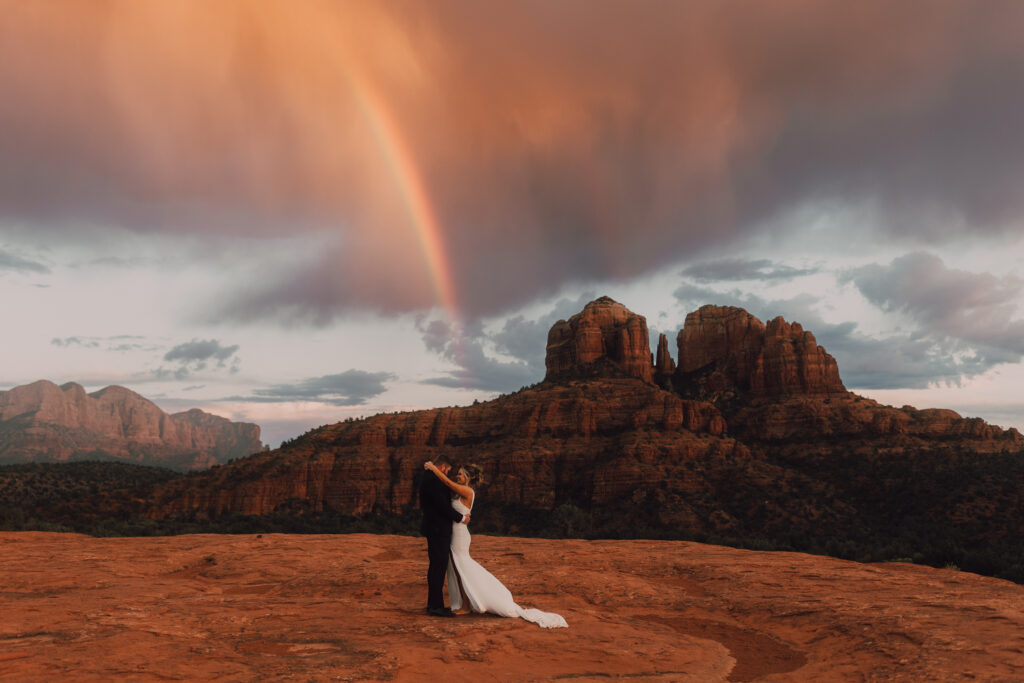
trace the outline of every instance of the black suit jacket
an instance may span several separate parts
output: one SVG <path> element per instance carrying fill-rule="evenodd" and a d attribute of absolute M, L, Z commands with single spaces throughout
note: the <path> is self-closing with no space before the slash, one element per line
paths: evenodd
<path fill-rule="evenodd" d="M 423 515 L 421 529 L 424 536 L 451 536 L 451 522 L 461 522 L 463 515 L 453 508 L 451 504 L 451 490 L 431 471 L 426 471 L 421 482 L 419 493 L 421 510 Z"/>

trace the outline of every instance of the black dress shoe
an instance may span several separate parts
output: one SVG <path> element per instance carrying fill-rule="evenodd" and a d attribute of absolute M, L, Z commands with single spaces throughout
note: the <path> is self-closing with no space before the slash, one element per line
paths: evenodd
<path fill-rule="evenodd" d="M 440 608 L 428 608 L 427 613 L 432 616 L 441 617 L 455 617 L 455 615 L 450 609 L 446 607 Z"/>

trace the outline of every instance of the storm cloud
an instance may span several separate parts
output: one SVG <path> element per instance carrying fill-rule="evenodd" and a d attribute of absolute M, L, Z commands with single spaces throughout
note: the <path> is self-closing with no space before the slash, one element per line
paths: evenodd
<path fill-rule="evenodd" d="M 421 383 L 444 387 L 493 392 L 508 392 L 540 380 L 544 376 L 536 377 L 536 368 L 532 363 L 522 360 L 504 361 L 487 354 L 485 348 L 490 340 L 477 322 L 468 328 L 437 320 L 419 324 L 426 350 L 433 351 L 456 367 L 445 374 L 425 379 Z"/>
<path fill-rule="evenodd" d="M 739 289 L 723 291 L 684 281 L 673 294 L 688 311 L 708 303 L 743 308 L 764 322 L 780 315 L 790 322 L 800 322 L 837 361 L 844 384 L 851 389 L 922 389 L 938 384 L 956 385 L 968 378 L 975 377 L 1000 364 L 1018 362 L 1022 357 L 1020 337 L 1012 339 L 1014 331 L 1024 335 L 1024 323 L 1010 319 L 1013 307 L 1008 298 L 1015 289 L 1014 280 L 948 270 L 936 258 L 916 253 L 896 259 L 889 266 L 871 265 L 836 274 L 839 282 L 854 283 L 870 302 L 889 312 L 900 311 L 909 314 L 902 331 L 881 335 L 865 334 L 858 321 L 827 322 L 818 310 L 824 299 L 806 293 L 787 298 L 770 299 Z M 917 313 L 914 307 L 925 303 L 931 301 L 930 312 Z M 980 323 L 986 319 L 988 323 L 971 330 L 968 319 Z M 994 342 L 1007 342 L 998 347 Z"/>
<path fill-rule="evenodd" d="M 100 349 L 113 352 L 152 351 L 159 348 L 151 342 L 147 341 L 145 337 L 137 335 L 114 335 L 105 337 L 81 336 L 55 337 L 51 339 L 51 345 L 63 348 L 75 346 L 92 349 Z"/>
<path fill-rule="evenodd" d="M 164 354 L 163 360 L 177 364 L 176 368 L 171 370 L 161 367 L 155 371 L 156 377 L 163 378 L 173 376 L 179 380 L 186 379 L 191 373 L 206 370 L 212 361 L 217 369 L 227 368 L 231 373 L 238 372 L 240 361 L 236 354 L 239 349 L 239 345 L 222 346 L 218 340 L 212 339 L 206 340 L 195 339 L 176 345 Z"/>
<path fill-rule="evenodd" d="M 68 337 L 51 339 L 51 344 L 55 346 L 66 348 L 72 346 L 81 346 L 87 348 L 99 348 L 99 342 L 95 339 L 78 337 L 76 336 L 70 336 Z"/>
<path fill-rule="evenodd" d="M 991 363 L 1018 362 L 1024 355 L 1024 322 L 1017 310 L 1024 282 L 1013 276 L 997 277 L 989 273 L 978 273 L 948 268 L 939 257 L 919 252 L 898 257 L 887 265 L 872 264 L 851 271 L 846 276 L 868 300 L 883 310 L 904 315 L 918 326 L 917 337 L 967 348 L 978 357 Z"/>
<path fill-rule="evenodd" d="M 752 232 L 787 211 L 812 203 L 873 206 L 881 235 L 945 238 L 971 231 L 996 235 L 1022 222 L 1024 164 L 1024 40 L 1024 4 L 1013 0 L 963 1 L 822 3 L 809 0 L 627 3 L 596 1 L 431 4 L 244 1 L 72 0 L 56 4 L 0 0 L 0 222 L 73 235 L 78 225 L 108 225 L 143 232 L 265 236 L 334 233 L 337 244 L 301 266 L 280 266 L 222 299 L 217 319 L 306 318 L 320 322 L 351 309 L 418 311 L 439 303 L 438 282 L 450 282 L 457 306 L 469 317 L 501 313 L 575 283 L 636 276 Z"/>
<path fill-rule="evenodd" d="M 164 356 L 164 360 L 183 363 L 200 363 L 211 360 L 215 361 L 222 366 L 228 359 L 238 351 L 239 345 L 223 346 L 216 340 L 194 340 L 177 345 L 168 351 Z"/>
<path fill-rule="evenodd" d="M 701 262 L 688 266 L 682 271 L 682 275 L 698 282 L 714 282 L 734 280 L 760 280 L 764 281 L 787 280 L 815 273 L 818 270 L 811 268 L 797 268 L 765 259 L 740 259 L 736 258 Z"/>
<path fill-rule="evenodd" d="M 8 271 L 46 274 L 51 271 L 48 267 L 38 262 L 28 259 L 6 250 L 0 248 L 0 272 L 7 270 Z"/>
<path fill-rule="evenodd" d="M 368 400 L 387 391 L 387 382 L 396 379 L 395 374 L 388 372 L 369 372 L 352 369 L 345 372 L 306 379 L 299 382 L 276 384 L 264 389 L 255 390 L 251 396 L 224 399 L 254 402 L 319 402 L 337 406 L 352 406 L 366 404 Z"/>
<path fill-rule="evenodd" d="M 578 313 L 590 301 L 597 297 L 591 292 L 586 292 L 574 299 L 561 298 L 550 309 L 535 319 L 521 314 L 504 319 L 499 329 L 487 331 L 478 321 L 458 328 L 442 320 L 420 321 L 419 327 L 425 347 L 454 365 L 454 369 L 443 375 L 426 379 L 422 383 L 455 388 L 473 389 L 494 392 L 513 392 L 524 386 L 541 381 L 546 374 L 545 359 L 548 332 L 554 323 Z"/>

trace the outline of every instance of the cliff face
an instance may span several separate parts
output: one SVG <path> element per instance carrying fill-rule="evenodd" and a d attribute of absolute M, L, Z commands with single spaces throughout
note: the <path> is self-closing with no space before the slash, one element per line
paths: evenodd
<path fill-rule="evenodd" d="M 654 382 L 660 387 L 666 389 L 671 389 L 672 378 L 676 371 L 676 365 L 674 360 L 671 356 L 668 347 L 668 341 L 665 334 L 660 334 L 657 349 L 655 356 L 654 377 Z"/>
<path fill-rule="evenodd" d="M 547 381 L 593 372 L 602 362 L 624 374 L 692 398 L 716 401 L 741 395 L 745 397 L 768 397 L 802 395 L 815 396 L 844 395 L 846 391 L 840 378 L 837 363 L 799 323 L 789 323 L 780 317 L 764 323 L 740 308 L 709 305 L 689 314 L 677 336 L 678 366 L 669 353 L 667 337 L 660 335 L 656 353 L 652 357 L 645 318 L 634 313 L 606 296 L 590 303 L 579 313 L 554 325 L 549 332 L 546 353 Z"/>
<path fill-rule="evenodd" d="M 184 468 L 206 467 L 221 461 L 254 453 L 262 449 L 258 425 L 234 422 L 197 410 L 169 415 L 143 397 L 123 387 L 111 386 L 88 395 L 79 384 L 69 383 L 60 387 L 46 380 L 0 392 L 0 462 L 46 462 L 93 458 L 112 459 L 144 464 Z"/>
<path fill-rule="evenodd" d="M 228 460 L 261 451 L 263 447 L 260 438 L 260 427 L 252 423 L 234 422 L 222 417 L 208 413 L 198 409 L 191 409 L 187 411 L 171 414 L 168 419 L 180 430 L 180 443 L 207 453 L 218 461 Z"/>
<path fill-rule="evenodd" d="M 789 397 L 775 401 L 761 400 L 752 401 L 730 412 L 731 433 L 745 441 L 756 441 L 763 444 L 798 441 L 810 443 L 819 443 L 838 438 L 857 438 L 890 439 L 880 447 L 889 448 L 907 438 L 923 439 L 939 443 L 969 440 L 972 452 L 984 453 L 1024 447 L 1024 439 L 1017 430 L 990 425 L 979 418 L 965 418 L 954 411 L 943 409 L 919 409 L 909 406 L 898 408 L 882 405 L 870 399 L 848 393 L 840 396 L 822 400 L 811 397 Z"/>
<path fill-rule="evenodd" d="M 703 397 L 716 397 L 728 392 L 739 392 L 748 396 L 841 395 L 847 393 L 840 379 L 837 362 L 817 342 L 812 333 L 804 330 L 799 323 L 788 323 L 779 316 L 766 325 L 742 309 L 733 307 L 705 306 L 688 315 L 677 339 L 679 362 L 676 385 L 688 393 Z"/>
<path fill-rule="evenodd" d="M 264 454 L 168 485 L 158 496 L 152 513 L 157 517 L 193 513 L 213 517 L 229 512 L 266 514 L 297 504 L 316 512 L 328 508 L 359 516 L 376 511 L 400 513 L 415 503 L 415 482 L 425 460 L 439 457 L 480 464 L 485 472 L 489 508 L 509 504 L 546 510 L 577 496 L 601 505 L 632 494 L 636 487 L 665 476 L 666 468 L 677 472 L 688 457 L 737 449 L 735 442 L 723 436 L 726 426 L 720 412 L 709 403 L 685 400 L 634 379 L 608 379 L 539 387 L 475 406 L 382 415 L 367 420 L 329 425 L 280 451 Z M 670 454 L 669 463 L 660 462 L 659 454 Z M 641 438 L 640 434 L 658 434 L 657 438 Z"/>
<path fill-rule="evenodd" d="M 566 321 L 558 321 L 549 331 L 546 353 L 546 367 L 548 379 L 604 359 L 612 361 L 628 376 L 635 377 L 649 383 L 653 382 L 653 368 L 646 320 L 608 297 L 602 297 L 586 305 L 583 310 Z"/>

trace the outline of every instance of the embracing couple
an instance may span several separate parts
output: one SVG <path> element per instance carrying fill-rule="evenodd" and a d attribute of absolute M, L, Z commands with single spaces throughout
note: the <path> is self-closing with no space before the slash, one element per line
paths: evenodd
<path fill-rule="evenodd" d="M 440 458 L 436 464 L 428 461 L 424 466 L 426 470 L 420 489 L 420 501 L 423 517 L 421 531 L 427 540 L 429 561 L 427 613 L 433 616 L 451 617 L 465 605 L 474 612 L 481 613 L 487 612 L 506 617 L 520 617 L 546 628 L 567 627 L 565 619 L 558 614 L 546 613 L 536 609 L 525 609 L 516 604 L 509 590 L 496 578 L 470 557 L 469 550 L 471 539 L 468 526 L 475 497 L 473 486 L 479 482 L 479 468 L 472 465 L 454 468 L 455 479 L 448 478 L 453 467 Z M 444 606 L 443 587 L 446 577 L 451 605 L 451 609 Z"/>

